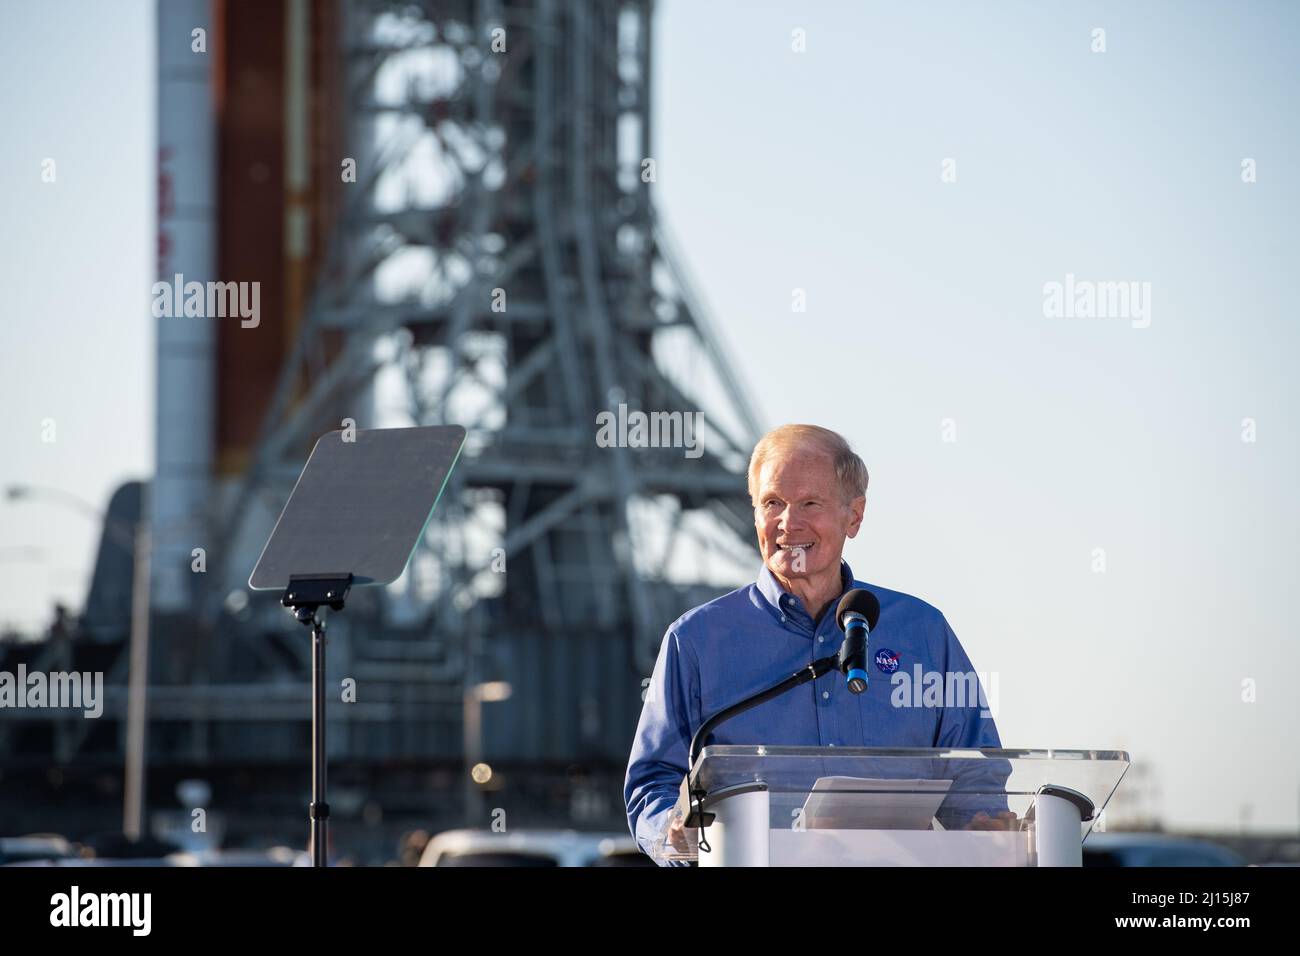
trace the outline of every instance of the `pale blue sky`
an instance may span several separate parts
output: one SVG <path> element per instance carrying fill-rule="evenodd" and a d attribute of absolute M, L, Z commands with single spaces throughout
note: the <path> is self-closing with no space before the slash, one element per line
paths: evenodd
<path fill-rule="evenodd" d="M 1150 763 L 1161 785 L 1157 808 L 1172 827 L 1275 828 L 1299 825 L 1300 658 L 1287 599 L 1300 568 L 1295 409 L 1297 211 L 1300 10 L 1290 4 L 779 3 L 661 3 L 656 40 L 658 198 L 767 424 L 810 420 L 844 432 L 872 471 L 865 530 L 845 552 L 860 577 L 919 595 L 944 610 L 978 669 L 999 672 L 999 726 L 1006 745 L 1129 750 Z M 146 475 L 152 464 L 152 333 L 148 308 L 153 242 L 153 12 L 148 2 L 0 2 L 0 198 L 4 444 L 0 481 L 58 485 L 102 505 L 121 479 Z M 96 532 L 85 518 L 53 506 L 0 504 L 0 620 L 31 626 L 45 618 L 52 598 L 80 601 Z M 1041 287 L 1066 277 L 1151 282 L 1151 327 L 1137 330 L 1125 319 L 1045 319 Z M 44 560 L 21 563 L 5 556 L 26 545 L 44 549 Z M 1258 183 L 1240 182 L 1242 158 L 1258 161 Z M 1092 28 L 1106 29 L 1107 53 L 1090 53 Z M 41 160 L 57 160 L 57 183 L 41 183 Z M 940 182 L 940 162 L 956 159 L 957 183 Z M 1258 421 L 1256 443 L 1240 441 L 1244 417 Z M 56 420 L 57 442 L 39 441 L 43 418 Z M 1241 702 L 1242 679 L 1257 681 L 1257 702 Z M 807 313 L 791 313 L 793 289 L 806 290 Z M 791 52 L 793 29 L 806 30 L 807 52 Z M 1107 571 L 1092 572 L 1093 548 L 1105 548 Z M 942 441 L 943 420 L 953 420 L 957 441 Z"/>

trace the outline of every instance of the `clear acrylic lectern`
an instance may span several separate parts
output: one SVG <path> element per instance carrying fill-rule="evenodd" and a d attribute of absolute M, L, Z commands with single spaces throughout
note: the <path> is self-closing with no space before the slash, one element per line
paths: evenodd
<path fill-rule="evenodd" d="M 817 747 L 715 745 L 704 748 L 652 850 L 656 861 L 697 860 L 701 866 L 846 866 L 945 865 L 970 866 L 1081 866 L 1083 841 L 1129 765 L 1129 754 L 1117 751 Z M 688 828 L 676 847 L 665 838 L 672 820 L 684 820 Z"/>

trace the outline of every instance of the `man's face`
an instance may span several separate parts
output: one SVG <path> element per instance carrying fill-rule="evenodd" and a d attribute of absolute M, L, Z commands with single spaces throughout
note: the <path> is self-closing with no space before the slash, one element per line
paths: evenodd
<path fill-rule="evenodd" d="M 856 536 L 863 516 L 866 497 L 859 497 L 846 504 L 830 457 L 821 452 L 797 448 L 768 457 L 758 472 L 755 522 L 760 550 L 769 569 L 781 579 L 815 577 L 833 568 L 838 570 L 845 538 Z"/>

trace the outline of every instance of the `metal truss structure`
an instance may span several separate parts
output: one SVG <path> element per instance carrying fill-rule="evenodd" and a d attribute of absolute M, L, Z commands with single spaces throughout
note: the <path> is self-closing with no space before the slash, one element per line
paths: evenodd
<path fill-rule="evenodd" d="M 651 0 L 480 0 L 476 2 L 357 2 L 345 6 L 339 40 L 348 151 L 357 176 L 344 182 L 333 237 L 312 287 L 247 470 L 218 488 L 207 574 L 199 576 L 201 633 L 188 642 L 155 627 L 154 683 L 149 692 L 151 751 L 189 754 L 197 762 L 235 757 L 285 760 L 306 720 L 307 649 L 279 604 L 247 595 L 246 578 L 315 438 L 351 418 L 361 427 L 456 423 L 469 430 L 465 449 L 406 576 L 386 589 L 355 589 L 347 611 L 331 625 L 331 667 L 358 681 L 358 703 L 330 717 L 333 759 L 460 762 L 467 701 L 480 681 L 503 678 L 513 685 L 510 701 L 483 714 L 483 751 L 498 767 L 581 768 L 608 786 L 621 772 L 664 628 L 685 609 L 750 578 L 758 561 L 744 469 L 760 427 L 651 201 Z M 620 411 L 700 422 L 672 448 L 598 442 L 598 415 Z"/>

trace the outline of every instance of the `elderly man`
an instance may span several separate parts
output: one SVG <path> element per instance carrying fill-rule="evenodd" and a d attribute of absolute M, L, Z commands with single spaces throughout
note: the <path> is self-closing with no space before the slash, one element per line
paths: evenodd
<path fill-rule="evenodd" d="M 648 689 L 627 768 L 624 792 L 630 830 L 646 853 L 665 832 L 687 765 L 690 740 L 704 720 L 726 707 L 768 687 L 819 658 L 835 653 L 843 637 L 833 614 L 841 595 L 856 587 L 867 588 L 878 597 L 882 612 L 870 642 L 868 668 L 880 672 L 863 694 L 852 694 L 837 670 L 719 725 L 705 743 L 887 747 L 999 748 L 1001 744 L 992 717 L 980 717 L 981 700 L 958 707 L 894 707 L 888 675 L 899 669 L 974 674 L 969 660 L 941 612 L 917 598 L 856 580 L 841 555 L 846 538 L 856 536 L 862 524 L 869 473 L 841 435 L 813 425 L 784 425 L 763 436 L 753 451 L 747 476 L 763 566 L 756 581 L 687 612 L 668 626 Z M 964 826 L 1001 825 L 981 813 L 959 821 Z M 674 825 L 666 837 L 682 847 L 681 828 Z"/>

